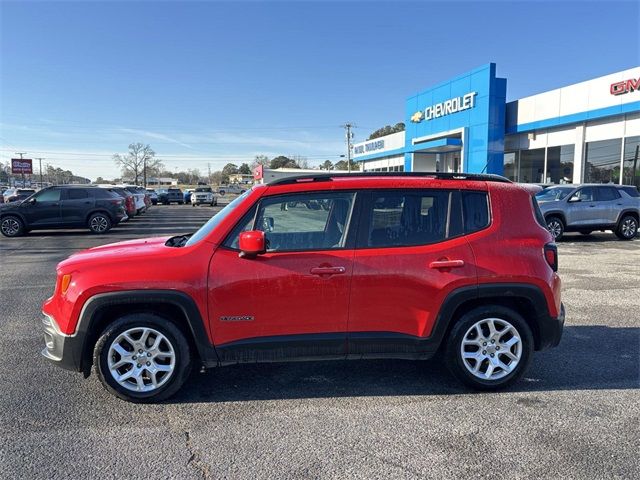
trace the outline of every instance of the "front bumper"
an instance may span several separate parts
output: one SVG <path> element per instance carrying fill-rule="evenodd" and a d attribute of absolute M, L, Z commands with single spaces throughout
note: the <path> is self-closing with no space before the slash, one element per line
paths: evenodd
<path fill-rule="evenodd" d="M 557 318 L 549 316 L 545 316 L 545 318 L 539 318 L 538 325 L 540 332 L 540 342 L 538 350 L 543 350 L 557 346 L 560 342 L 562 336 L 565 320 L 565 316 L 566 314 L 564 304 L 561 304 L 560 312 Z"/>
<path fill-rule="evenodd" d="M 41 353 L 46 359 L 59 366 L 65 369 L 75 371 L 81 371 L 82 341 L 76 334 L 72 336 L 61 333 L 52 317 L 43 313 L 42 321 L 44 329 L 44 337 L 45 347 Z"/>

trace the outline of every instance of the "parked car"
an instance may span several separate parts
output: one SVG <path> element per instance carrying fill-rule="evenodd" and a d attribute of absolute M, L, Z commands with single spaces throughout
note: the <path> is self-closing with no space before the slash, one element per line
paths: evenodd
<path fill-rule="evenodd" d="M 217 195 L 213 191 L 211 187 L 203 186 L 205 187 L 198 187 L 191 193 L 191 197 L 190 199 L 192 206 L 207 204 L 211 206 L 217 205 Z"/>
<path fill-rule="evenodd" d="M 548 229 L 556 240 L 561 239 L 565 232 L 579 232 L 586 235 L 596 230 L 604 231 L 609 230 L 613 231 L 617 237 L 623 240 L 631 240 L 637 235 L 640 216 L 640 196 L 636 187 L 607 184 L 586 184 L 582 185 L 561 185 L 547 188 L 535 195 Z"/>
<path fill-rule="evenodd" d="M 145 203 L 146 190 L 142 187 L 134 185 L 126 185 L 122 187 L 134 196 L 136 211 L 136 215 L 141 215 L 147 210 L 148 206 L 146 202 Z"/>
<path fill-rule="evenodd" d="M 183 197 L 184 203 L 190 203 L 191 201 L 191 195 L 194 190 L 195 189 L 186 189 L 183 194 Z"/>
<path fill-rule="evenodd" d="M 33 189 L 17 188 L 11 188 L 13 189 L 6 190 L 3 195 L 5 203 L 15 202 L 19 202 L 24 200 L 34 194 L 37 191 Z"/>
<path fill-rule="evenodd" d="M 165 205 L 168 205 L 172 203 L 184 204 L 184 200 L 183 193 L 179 188 L 170 188 L 168 189 L 159 190 L 158 197 L 159 202 Z"/>
<path fill-rule="evenodd" d="M 130 192 L 122 187 L 117 187 L 109 185 L 97 185 L 101 188 L 105 188 L 116 193 L 120 196 L 125 200 L 125 210 L 127 214 L 128 218 L 132 218 L 136 215 L 137 211 L 134 194 Z"/>
<path fill-rule="evenodd" d="M 7 203 L 0 206 L 0 232 L 7 237 L 16 237 L 33 230 L 42 229 L 65 228 L 88 228 L 91 232 L 100 234 L 105 233 L 127 217 L 124 206 L 124 200 L 115 192 L 93 186 L 68 186 L 46 187 L 22 202 Z"/>
<path fill-rule="evenodd" d="M 157 205 L 158 201 L 158 195 L 155 189 L 146 189 L 147 194 L 148 194 L 151 201 L 152 205 Z"/>
<path fill-rule="evenodd" d="M 241 194 L 248 190 L 250 187 L 245 186 L 236 184 L 229 185 L 224 185 L 219 187 L 218 191 L 219 195 L 223 196 L 227 194 L 227 193 L 232 194 Z"/>
<path fill-rule="evenodd" d="M 192 235 L 138 240 L 94 248 L 75 254 L 58 265 L 55 294 L 44 303 L 45 357 L 57 365 L 89 375 L 92 367 L 108 392 L 132 402 L 159 401 L 179 390 L 192 368 L 271 361 L 376 358 L 426 359 L 441 351 L 452 373 L 468 386 L 483 390 L 501 389 L 522 377 L 535 351 L 559 344 L 565 316 L 560 296 L 557 249 L 531 193 L 504 178 L 492 175 L 376 173 L 374 177 L 366 174 L 330 174 L 291 178 L 256 187 L 235 199 Z M 306 202 L 330 205 L 328 209 L 308 209 Z M 280 208 L 289 202 L 296 202 L 296 207 Z"/>

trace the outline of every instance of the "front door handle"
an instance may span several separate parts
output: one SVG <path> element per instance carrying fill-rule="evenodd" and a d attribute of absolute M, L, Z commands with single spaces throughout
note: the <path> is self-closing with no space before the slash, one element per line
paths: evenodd
<path fill-rule="evenodd" d="M 344 274 L 346 271 L 346 267 L 317 267 L 311 268 L 310 272 L 312 275 L 316 275 L 320 276 L 327 275 Z"/>
<path fill-rule="evenodd" d="M 465 266 L 465 262 L 462 260 L 437 260 L 439 261 L 434 261 L 429 264 L 429 267 L 435 269 L 442 269 L 459 268 Z"/>

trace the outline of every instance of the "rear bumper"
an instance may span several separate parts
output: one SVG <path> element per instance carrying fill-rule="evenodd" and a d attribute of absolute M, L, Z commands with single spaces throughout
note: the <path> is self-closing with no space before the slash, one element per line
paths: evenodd
<path fill-rule="evenodd" d="M 41 353 L 46 359 L 64 369 L 75 371 L 81 371 L 81 358 L 83 339 L 79 338 L 77 334 L 72 336 L 61 333 L 58 329 L 54 318 L 48 315 L 43 313 L 42 321 L 44 329 L 44 338 L 45 346 Z"/>
<path fill-rule="evenodd" d="M 538 350 L 543 350 L 557 346 L 560 342 L 562 336 L 565 320 L 565 316 L 566 314 L 564 305 L 562 303 L 558 317 L 546 316 L 539 318 L 538 323 L 540 338 L 539 346 Z"/>

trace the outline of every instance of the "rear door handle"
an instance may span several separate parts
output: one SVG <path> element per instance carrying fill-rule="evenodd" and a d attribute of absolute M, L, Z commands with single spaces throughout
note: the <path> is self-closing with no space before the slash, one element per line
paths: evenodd
<path fill-rule="evenodd" d="M 327 275 L 344 274 L 346 271 L 346 267 L 317 267 L 311 268 L 310 272 L 312 275 L 316 275 L 320 276 Z"/>
<path fill-rule="evenodd" d="M 429 267 L 434 269 L 457 268 L 463 267 L 466 263 L 462 260 L 437 260 L 439 261 L 434 261 L 429 264 Z"/>

